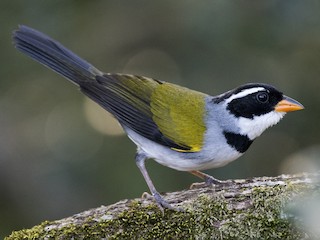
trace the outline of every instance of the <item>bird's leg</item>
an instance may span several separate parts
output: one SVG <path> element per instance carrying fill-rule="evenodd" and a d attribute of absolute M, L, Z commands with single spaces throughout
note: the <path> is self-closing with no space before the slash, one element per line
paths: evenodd
<path fill-rule="evenodd" d="M 209 175 L 199 171 L 188 171 L 192 174 L 204 180 L 205 184 L 208 186 L 213 185 L 211 184 L 218 185 L 225 184 L 229 181 L 225 181 L 219 180 Z"/>
<path fill-rule="evenodd" d="M 145 165 L 145 161 L 147 158 L 144 153 L 140 153 L 138 152 L 135 157 L 136 163 L 146 182 L 149 188 L 151 193 L 156 201 L 157 204 L 161 211 L 163 212 L 165 208 L 173 210 L 181 210 L 172 206 L 162 198 L 162 197 L 158 192 L 154 186 L 154 185 L 146 169 Z"/>

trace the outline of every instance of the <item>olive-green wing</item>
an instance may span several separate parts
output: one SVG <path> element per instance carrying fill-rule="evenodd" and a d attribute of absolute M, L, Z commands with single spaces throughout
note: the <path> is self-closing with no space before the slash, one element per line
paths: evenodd
<path fill-rule="evenodd" d="M 206 130 L 204 121 L 205 115 L 205 94 L 185 88 L 169 83 L 164 83 L 155 89 L 151 97 L 151 110 L 153 114 L 153 119 L 162 133 L 167 137 L 179 145 L 186 145 L 190 147 L 189 151 L 195 152 L 200 151 L 203 145 L 203 141 L 205 130 Z M 175 149 L 179 151 L 181 149 Z"/>
<path fill-rule="evenodd" d="M 205 94 L 194 91 L 172 84 L 159 81 L 149 78 L 131 75 L 115 74 L 106 74 L 103 76 L 96 76 L 96 82 L 92 81 L 80 83 L 81 91 L 91 98 L 115 116 L 121 124 L 133 130 L 139 134 L 153 141 L 181 152 L 193 152 L 200 151 L 203 144 L 203 139 L 205 131 L 204 117 L 205 111 Z"/>

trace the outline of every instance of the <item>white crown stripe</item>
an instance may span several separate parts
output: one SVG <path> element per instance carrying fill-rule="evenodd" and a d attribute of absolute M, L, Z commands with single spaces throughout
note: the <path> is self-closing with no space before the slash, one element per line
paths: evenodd
<path fill-rule="evenodd" d="M 226 101 L 228 103 L 235 99 L 240 98 L 241 98 L 250 94 L 264 90 L 266 90 L 265 88 L 261 87 L 254 87 L 256 88 L 245 89 L 238 93 L 229 97 Z"/>

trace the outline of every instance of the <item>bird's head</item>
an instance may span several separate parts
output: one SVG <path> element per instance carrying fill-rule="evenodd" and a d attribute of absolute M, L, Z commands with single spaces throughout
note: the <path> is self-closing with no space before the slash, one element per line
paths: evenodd
<path fill-rule="evenodd" d="M 259 136 L 266 129 L 279 122 L 284 115 L 288 112 L 300 110 L 304 108 L 298 101 L 286 96 L 281 92 L 272 86 L 271 85 L 254 83 L 255 84 L 245 84 L 218 97 L 216 102 L 223 102 L 225 105 L 227 110 L 232 117 L 236 118 L 236 122 L 240 131 L 239 134 L 246 135 L 252 140 Z"/>

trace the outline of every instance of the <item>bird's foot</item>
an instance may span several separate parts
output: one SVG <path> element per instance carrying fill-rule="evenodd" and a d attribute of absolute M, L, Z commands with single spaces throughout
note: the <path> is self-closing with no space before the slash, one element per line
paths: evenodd
<path fill-rule="evenodd" d="M 230 187 L 235 182 L 231 180 L 227 180 L 225 181 L 217 179 L 209 175 L 199 171 L 193 171 L 189 172 L 196 176 L 199 177 L 205 181 L 202 183 L 195 183 L 190 186 L 191 189 L 202 187 L 214 186 L 215 188 L 219 187 L 218 188 Z"/>
<path fill-rule="evenodd" d="M 164 211 L 164 209 L 168 209 L 180 212 L 184 210 L 180 208 L 178 208 L 173 206 L 163 199 L 163 198 L 158 192 L 155 192 L 154 194 L 153 192 L 153 196 L 158 206 L 163 213 Z"/>
<path fill-rule="evenodd" d="M 219 180 L 210 176 L 210 177 L 204 179 L 204 182 L 196 183 L 191 184 L 190 189 L 193 189 L 205 187 L 214 187 L 216 189 L 221 189 L 226 187 L 230 187 L 232 186 L 234 182 L 233 180 L 229 180 L 223 181 L 224 180 Z"/>
<path fill-rule="evenodd" d="M 209 175 L 206 175 L 204 179 L 205 185 L 208 186 L 215 185 L 220 186 L 224 186 L 232 184 L 234 182 L 231 180 L 225 180 L 225 181 L 217 179 Z"/>
<path fill-rule="evenodd" d="M 153 194 L 152 192 L 152 196 L 161 212 L 164 213 L 164 209 L 167 209 L 179 212 L 183 212 L 185 210 L 181 209 L 183 208 L 175 207 L 170 204 L 165 200 L 163 198 L 158 192 L 154 192 Z M 151 195 L 148 193 L 144 193 L 143 196 L 143 198 L 151 198 Z"/>

